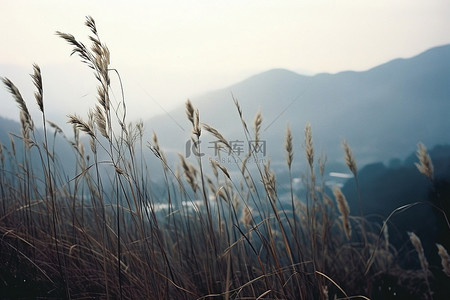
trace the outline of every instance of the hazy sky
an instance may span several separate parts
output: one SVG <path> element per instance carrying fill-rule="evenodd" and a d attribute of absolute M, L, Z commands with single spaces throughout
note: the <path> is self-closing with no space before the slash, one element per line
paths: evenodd
<path fill-rule="evenodd" d="M 26 1 L 3 1 L 0 19 L 0 76 L 8 76 L 24 90 L 24 95 L 32 96 L 29 75 L 32 63 L 37 62 L 42 68 L 48 97 L 43 100 L 51 104 L 50 114 L 88 107 L 95 101 L 94 79 L 81 83 L 90 74 L 76 57 L 69 57 L 71 48 L 53 33 L 57 30 L 70 33 L 87 43 L 88 30 L 84 25 L 85 15 L 92 15 L 96 21 L 100 35 L 111 51 L 112 65 L 121 71 L 124 81 L 130 117 L 143 117 L 162 112 L 161 106 L 168 110 L 192 96 L 213 89 L 225 87 L 256 73 L 273 68 L 284 68 L 306 74 L 347 70 L 364 70 L 398 57 L 410 57 L 432 47 L 450 43 L 450 0 L 390 0 L 368 1 L 343 0 L 331 1 L 316 0 L 250 1 L 222 0 L 110 1 Z M 15 118 L 12 114 L 18 114 L 15 103 L 0 103 L 0 115 Z M 0 91 L 0 101 L 14 101 L 4 98 L 5 92 Z"/>

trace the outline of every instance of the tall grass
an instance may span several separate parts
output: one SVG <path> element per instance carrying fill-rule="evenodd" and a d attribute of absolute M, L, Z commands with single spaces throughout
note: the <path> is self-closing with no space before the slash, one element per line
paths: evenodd
<path fill-rule="evenodd" d="M 268 161 L 251 167 L 247 162 L 253 157 L 258 163 L 257 152 L 250 153 L 241 161 L 220 131 L 209 125 L 202 124 L 199 112 L 189 100 L 186 104 L 186 115 L 192 126 L 192 142 L 199 154 L 202 135 L 209 134 L 216 138 L 225 153 L 235 156 L 240 175 L 231 174 L 226 167 L 213 160 L 208 164 L 198 155 L 193 162 L 179 154 L 181 168 L 170 166 L 155 133 L 151 142 L 145 144 L 143 123 L 127 123 L 124 94 L 119 104 L 113 104 L 110 98 L 110 76 L 118 76 L 118 72 L 109 66 L 110 52 L 100 39 L 94 20 L 89 16 L 85 22 L 91 33 L 89 48 L 70 34 L 56 33 L 73 47 L 73 51 L 93 72 L 97 85 L 97 102 L 85 118 L 74 115 L 68 116 L 68 123 L 73 124 L 74 138 L 68 138 L 60 128 L 46 119 L 41 69 L 35 64 L 32 78 L 36 88 L 36 100 L 42 115 L 43 138 L 39 137 L 25 102 L 16 86 L 7 77 L 2 80 L 20 107 L 22 135 L 11 135 L 11 146 L 0 145 L 1 166 L 0 253 L 2 297 L 81 299 L 85 298 L 128 299 L 367 299 L 383 286 L 378 277 L 393 270 L 401 270 L 395 248 L 389 244 L 386 224 L 382 227 L 367 222 L 362 216 L 351 216 L 345 197 L 339 189 L 334 190 L 335 202 L 325 184 L 325 156 L 316 161 L 311 124 L 305 127 L 304 148 L 308 164 L 304 182 L 305 194 L 296 194 L 293 188 L 291 170 L 297 168 L 293 148 L 294 138 L 288 127 L 286 135 L 286 167 L 289 172 L 290 206 L 281 205 L 276 176 Z M 260 141 L 262 114 L 258 112 L 253 123 L 253 133 L 249 130 L 239 103 L 234 100 L 247 140 Z M 55 145 L 57 139 L 69 144 L 72 150 L 73 170 L 62 167 Z M 344 142 L 345 159 L 351 171 L 357 179 L 357 167 L 349 146 Z M 161 169 L 150 169 L 145 153 L 152 153 L 161 164 Z M 421 147 L 421 171 L 429 173 L 430 165 Z M 448 273 L 448 255 L 443 247 L 438 245 L 444 269 Z M 162 173 L 162 183 L 157 187 L 152 179 L 154 172 Z M 87 135 L 88 144 L 81 142 L 80 133 Z M 381 234 L 385 239 L 385 247 L 380 246 Z M 418 271 L 410 273 L 411 278 L 419 277 Z M 48 137 L 53 129 L 53 141 Z M 22 147 L 21 155 L 15 150 Z"/>

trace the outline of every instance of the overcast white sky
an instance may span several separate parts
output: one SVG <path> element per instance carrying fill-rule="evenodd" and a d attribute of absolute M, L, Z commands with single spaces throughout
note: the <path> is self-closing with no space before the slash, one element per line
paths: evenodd
<path fill-rule="evenodd" d="M 364 70 L 398 57 L 411 57 L 432 47 L 450 43 L 450 0 L 384 0 L 372 1 L 338 0 L 334 1 L 316 0 L 251 1 L 245 0 L 216 0 L 114 1 L 93 1 L 89 0 L 67 1 L 16 1 L 3 1 L 0 13 L 0 69 L 0 76 L 8 76 L 27 92 L 31 64 L 35 62 L 42 67 L 45 83 L 49 92 L 44 100 L 51 104 L 50 113 L 57 114 L 56 104 L 64 115 L 67 109 L 83 109 L 93 103 L 95 95 L 88 84 L 82 85 L 79 79 L 86 77 L 78 58 L 69 57 L 71 48 L 54 34 L 56 30 L 74 34 L 80 40 L 86 41 L 88 31 L 84 24 L 86 14 L 94 17 L 101 37 L 111 50 L 112 67 L 117 67 L 122 73 L 128 98 L 129 116 L 142 118 L 161 112 L 160 105 L 169 110 L 176 104 L 182 103 L 189 97 L 207 91 L 228 86 L 249 76 L 273 68 L 284 68 L 303 73 L 336 72 L 344 70 Z M 18 114 L 14 103 L 0 103 L 0 115 L 14 118 L 11 114 Z M 61 87 L 71 92 L 61 106 Z M 65 87 L 64 79 L 73 78 L 70 86 Z M 49 78 L 59 78 L 54 82 L 45 82 Z M 17 70 L 26 71 L 22 78 Z M 0 101 L 5 102 L 3 90 Z"/>

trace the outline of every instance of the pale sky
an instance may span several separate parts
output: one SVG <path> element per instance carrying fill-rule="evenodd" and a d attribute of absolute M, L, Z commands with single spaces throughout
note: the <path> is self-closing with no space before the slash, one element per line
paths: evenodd
<path fill-rule="evenodd" d="M 96 21 L 100 36 L 111 52 L 111 66 L 120 70 L 124 81 L 129 116 L 147 118 L 185 102 L 187 98 L 212 90 L 226 87 L 247 77 L 274 68 L 283 68 L 306 74 L 325 72 L 333 73 L 345 70 L 365 70 L 395 58 L 413 56 L 432 47 L 450 43 L 450 0 L 386 0 L 372 1 L 338 0 L 334 1 L 316 0 L 251 1 L 243 0 L 226 0 L 106 1 L 79 0 L 75 1 L 16 1 L 3 1 L 0 16 L 0 76 L 7 76 L 21 88 L 33 106 L 31 81 L 28 74 L 32 72 L 32 63 L 38 63 L 43 70 L 44 88 L 48 93 L 45 99 L 50 116 L 64 116 L 74 110 L 84 116 L 87 108 L 95 102 L 95 80 L 88 69 L 80 63 L 78 57 L 69 57 L 72 48 L 54 34 L 57 30 L 70 33 L 87 44 L 88 29 L 84 26 L 85 15 L 92 15 Z M 11 98 L 6 99 L 3 86 L 0 95 L 0 115 L 18 119 L 18 109 Z"/>

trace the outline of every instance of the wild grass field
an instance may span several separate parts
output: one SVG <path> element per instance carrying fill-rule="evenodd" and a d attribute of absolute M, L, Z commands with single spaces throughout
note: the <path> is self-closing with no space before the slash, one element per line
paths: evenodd
<path fill-rule="evenodd" d="M 94 19 L 88 17 L 85 24 L 91 31 L 89 48 L 70 34 L 57 33 L 93 72 L 97 85 L 97 101 L 85 118 L 74 115 L 68 116 L 68 123 L 73 124 L 73 138 L 65 134 L 59 126 L 46 119 L 43 79 L 38 65 L 33 66 L 32 80 L 36 88 L 35 99 L 43 120 L 33 120 L 23 97 L 12 81 L 2 77 L 3 83 L 19 106 L 22 134 L 11 134 L 11 145 L 0 145 L 0 298 L 9 299 L 444 299 L 442 289 L 450 281 L 450 257 L 444 247 L 438 243 L 435 250 L 441 258 L 442 266 L 428 265 L 419 236 L 411 232 L 408 247 L 414 254 L 420 267 L 407 269 L 400 263 L 399 250 L 390 243 L 389 220 L 394 214 L 407 214 L 410 207 L 430 204 L 445 220 L 450 233 L 446 210 L 432 203 L 412 203 L 395 209 L 382 225 L 369 222 L 360 211 L 350 211 L 344 194 L 336 186 L 331 193 L 324 183 L 326 157 L 317 157 L 314 147 L 312 127 L 306 123 L 304 136 L 298 142 L 288 127 L 285 136 L 286 168 L 289 173 L 299 167 L 295 159 L 304 154 L 307 160 L 303 183 L 305 192 L 297 195 L 292 187 L 292 176 L 286 184 L 290 185 L 290 206 L 281 205 L 277 190 L 277 178 L 268 161 L 248 166 L 248 160 L 258 161 L 257 154 L 250 152 L 244 159 L 236 158 L 236 167 L 241 171 L 238 177 L 217 161 L 179 155 L 179 164 L 174 166 L 167 159 L 155 133 L 151 141 L 145 141 L 143 123 L 127 123 L 124 94 L 118 106 L 110 100 L 110 76 L 120 76 L 117 70 L 110 68 L 110 51 L 100 39 Z M 186 115 L 192 125 L 192 144 L 200 152 L 198 141 L 205 135 L 211 135 L 219 142 L 223 153 L 233 153 L 233 148 L 217 129 L 201 122 L 199 112 L 189 100 L 186 104 Z M 259 112 L 251 125 L 244 118 L 239 103 L 235 100 L 236 112 L 240 117 L 243 131 L 248 140 L 260 141 L 262 116 Z M 433 182 L 433 165 L 424 145 L 419 143 L 417 155 L 417 170 Z M 74 169 L 63 169 L 55 143 L 67 143 L 71 147 Z M 354 176 L 358 192 L 358 168 L 349 145 L 343 141 L 343 159 Z M 145 153 L 150 153 L 161 163 L 158 168 L 149 167 Z M 155 187 L 152 178 L 156 173 L 164 178 L 164 186 Z M 303 143 L 303 154 L 293 153 L 293 143 Z M 89 149 L 85 149 L 82 137 L 87 137 Z M 43 135 L 38 135 L 37 126 L 43 127 Z"/>

